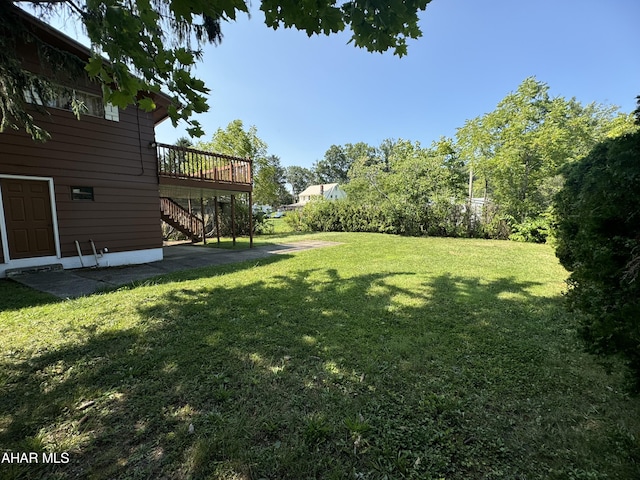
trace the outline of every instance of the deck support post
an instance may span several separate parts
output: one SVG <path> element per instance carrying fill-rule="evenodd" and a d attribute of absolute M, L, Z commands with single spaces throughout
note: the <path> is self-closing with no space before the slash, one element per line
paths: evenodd
<path fill-rule="evenodd" d="M 191 196 L 190 198 L 190 195 L 187 199 L 188 203 L 188 210 L 189 216 L 193 216 Z M 195 243 L 196 241 L 196 232 L 194 228 L 193 227 L 193 222 L 192 225 L 192 229 L 191 227 L 192 232 L 191 239 L 191 243 Z"/>
<path fill-rule="evenodd" d="M 202 227 L 202 233 L 203 245 L 206 245 L 206 222 L 205 218 L 204 201 L 203 197 L 201 195 L 200 200 L 201 207 Z"/>
<path fill-rule="evenodd" d="M 236 232 L 235 211 L 235 195 L 231 194 L 231 219 L 232 241 L 234 247 L 236 244 Z"/>
<path fill-rule="evenodd" d="M 220 243 L 220 227 L 219 212 L 218 197 L 214 195 L 214 206 L 215 226 L 216 232 L 217 242 L 218 246 Z"/>
<path fill-rule="evenodd" d="M 249 206 L 249 228 L 250 244 L 250 248 L 254 247 L 253 246 L 253 220 L 252 199 L 252 192 L 248 192 Z"/>

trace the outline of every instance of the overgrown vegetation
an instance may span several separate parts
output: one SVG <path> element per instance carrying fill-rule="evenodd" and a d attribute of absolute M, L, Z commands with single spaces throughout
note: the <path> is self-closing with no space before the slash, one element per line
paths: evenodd
<path fill-rule="evenodd" d="M 292 168 L 290 182 L 294 188 L 301 188 L 300 181 L 305 178 L 320 182 L 340 182 L 348 195 L 349 204 L 338 207 L 312 206 L 302 213 L 300 225 L 315 230 L 380 231 L 413 235 L 431 235 L 506 238 L 519 241 L 544 243 L 553 229 L 552 199 L 562 186 L 561 168 L 580 159 L 602 140 L 637 131 L 632 115 L 619 112 L 616 107 L 596 104 L 583 105 L 574 98 L 550 97 L 548 85 L 532 77 L 526 79 L 497 105 L 494 111 L 467 121 L 457 132 L 455 139 L 442 138 L 428 147 L 406 140 L 385 140 L 378 148 L 361 143 L 329 147 L 323 160 L 317 162 L 308 174 Z M 318 218 L 325 213 L 326 219 Z"/>
<path fill-rule="evenodd" d="M 585 313 L 582 325 L 582 333 L 591 349 L 599 353 L 621 353 L 628 361 L 635 373 L 636 388 L 640 389 L 640 132 L 605 141 L 598 145 L 587 157 L 565 169 L 566 183 L 556 200 L 556 209 L 558 220 L 558 235 L 557 255 L 564 266 L 571 271 L 567 296 L 570 306 Z"/>
<path fill-rule="evenodd" d="M 299 231 L 340 232 L 375 232 L 419 236 L 423 235 L 457 237 L 467 237 L 480 236 L 479 221 L 466 210 L 464 205 L 456 205 L 446 200 L 433 202 L 420 210 L 411 204 L 403 204 L 393 205 L 385 203 L 378 205 L 366 205 L 346 200 L 336 201 L 314 201 L 308 204 L 301 210 L 288 215 L 287 220 L 294 229 Z"/>
<path fill-rule="evenodd" d="M 85 478 L 260 479 L 384 479 L 471 478 L 634 479 L 640 477 L 640 400 L 625 393 L 621 365 L 613 358 L 605 368 L 581 350 L 575 331 L 578 319 L 564 311 L 560 294 L 565 274 L 548 246 L 466 239 L 412 238 L 373 234 L 315 234 L 312 238 L 339 241 L 344 245 L 262 260 L 177 274 L 134 287 L 64 302 L 0 281 L 0 444 L 5 451 L 69 452 L 69 464 L 1 464 L 2 478 L 57 479 Z"/>

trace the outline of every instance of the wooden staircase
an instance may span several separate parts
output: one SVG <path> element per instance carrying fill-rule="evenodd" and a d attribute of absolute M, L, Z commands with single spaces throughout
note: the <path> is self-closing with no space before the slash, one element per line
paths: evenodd
<path fill-rule="evenodd" d="M 202 241 L 203 232 L 203 223 L 201 219 L 192 214 L 170 198 L 166 197 L 160 197 L 161 217 L 162 220 L 187 236 L 194 242 Z"/>

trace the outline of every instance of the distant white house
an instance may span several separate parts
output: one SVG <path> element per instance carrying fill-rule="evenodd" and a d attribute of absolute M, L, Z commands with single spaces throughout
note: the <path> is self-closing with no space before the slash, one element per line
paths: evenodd
<path fill-rule="evenodd" d="M 322 198 L 322 197 L 327 200 L 334 200 L 346 198 L 346 193 L 340 187 L 338 183 L 331 183 L 329 184 L 323 184 L 310 186 L 300 193 L 298 197 L 298 204 L 302 206 L 304 205 L 313 199 Z"/>
<path fill-rule="evenodd" d="M 331 183 L 327 184 L 312 185 L 308 187 L 303 191 L 298 194 L 298 201 L 292 204 L 283 206 L 281 208 L 286 211 L 299 209 L 312 200 L 323 198 L 331 201 L 346 198 L 346 192 L 340 188 L 339 183 Z"/>

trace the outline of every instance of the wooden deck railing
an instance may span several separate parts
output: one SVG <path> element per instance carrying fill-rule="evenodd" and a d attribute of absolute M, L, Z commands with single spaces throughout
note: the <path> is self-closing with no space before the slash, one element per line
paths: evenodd
<path fill-rule="evenodd" d="M 158 175 L 167 177 L 233 184 L 246 185 L 251 185 L 252 181 L 251 174 L 251 160 L 248 159 L 213 153 L 185 147 L 156 143 L 158 164 Z"/>
<path fill-rule="evenodd" d="M 185 209 L 177 203 L 169 198 L 165 197 L 160 197 L 160 203 L 162 219 L 180 230 L 180 231 L 194 240 L 198 240 L 204 236 L 202 220 Z"/>

